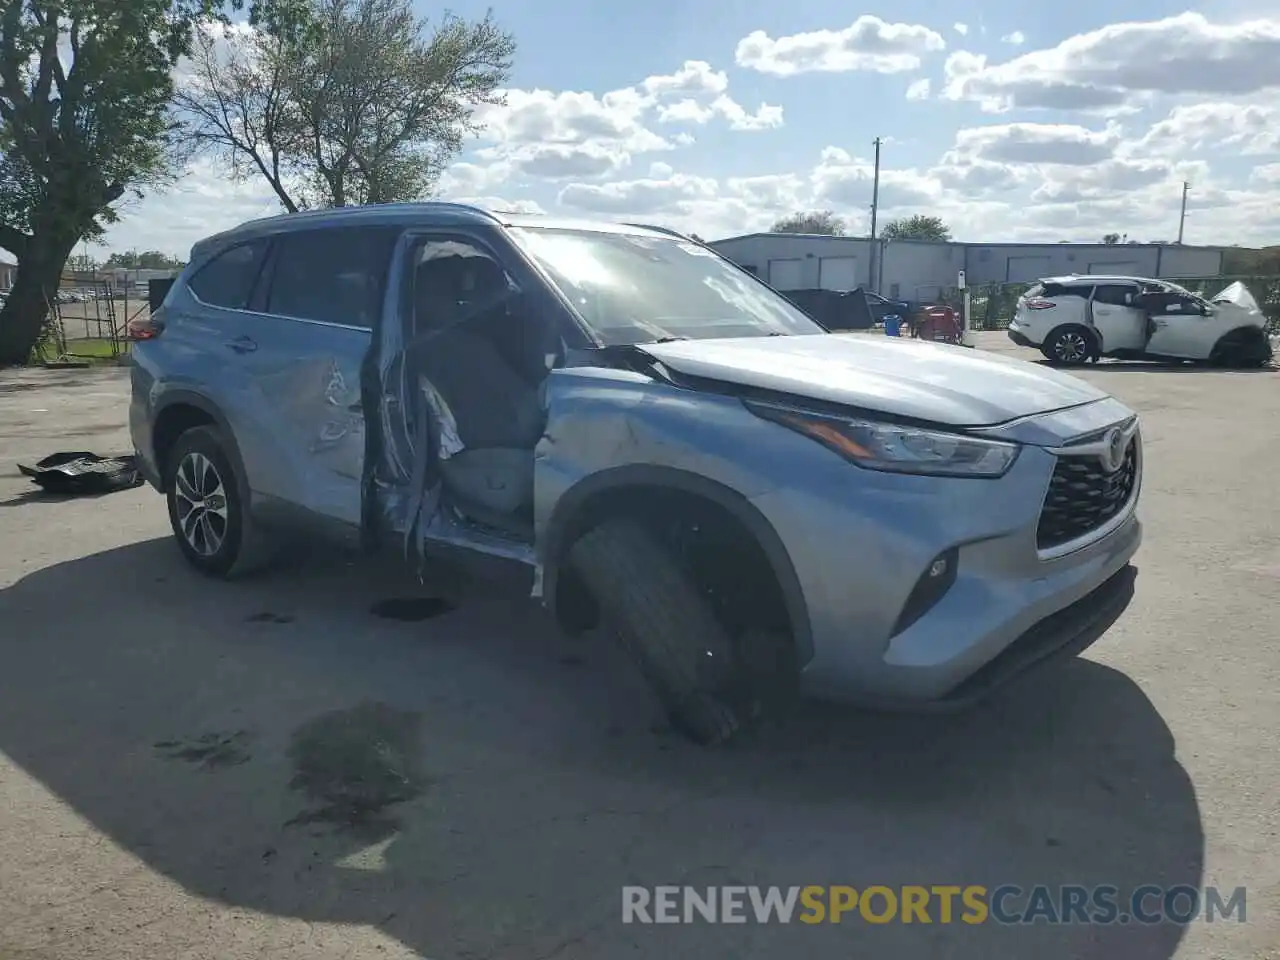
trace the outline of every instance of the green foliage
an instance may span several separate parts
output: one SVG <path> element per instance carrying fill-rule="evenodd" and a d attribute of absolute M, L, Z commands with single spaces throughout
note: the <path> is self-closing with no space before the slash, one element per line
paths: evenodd
<path fill-rule="evenodd" d="M 112 253 L 105 262 L 104 267 L 121 267 L 131 269 L 162 270 L 177 270 L 185 266 L 184 262 L 160 251 L 146 251 L 129 250 L 129 251 Z"/>
<path fill-rule="evenodd" d="M 770 228 L 770 232 L 838 236 L 844 236 L 847 232 L 847 225 L 845 220 L 829 210 L 798 212 L 779 220 Z"/>
<path fill-rule="evenodd" d="M 917 214 L 909 217 L 892 220 L 885 224 L 880 233 L 881 238 L 889 240 L 907 240 L 948 241 L 952 238 L 950 230 L 941 218 Z"/>
<path fill-rule="evenodd" d="M 1259 249 L 1241 248 L 1237 247 L 1224 250 L 1222 267 L 1225 274 L 1232 275 L 1247 275 L 1266 276 L 1280 274 L 1280 246 L 1271 246 Z"/>
<path fill-rule="evenodd" d="M 209 28 L 198 31 L 193 59 L 194 75 L 175 97 L 186 135 L 194 148 L 222 159 L 237 178 L 264 178 L 286 210 L 417 199 L 430 193 L 440 172 L 475 130 L 473 115 L 478 106 L 501 103 L 499 91 L 508 78 L 516 43 L 489 15 L 474 23 L 446 13 L 434 28 L 415 14 L 411 0 L 312 0 L 305 13 L 306 30 L 239 32 L 221 39 Z"/>

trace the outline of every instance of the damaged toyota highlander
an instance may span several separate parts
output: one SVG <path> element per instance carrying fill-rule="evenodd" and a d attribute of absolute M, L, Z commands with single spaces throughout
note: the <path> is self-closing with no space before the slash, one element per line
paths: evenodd
<path fill-rule="evenodd" d="M 404 553 L 415 564 L 427 556 L 486 555 L 525 565 L 533 593 L 569 631 L 615 637 L 631 655 L 676 728 L 698 743 L 718 743 L 799 693 L 891 708 L 944 709 L 965 706 L 1035 664 L 1079 652 L 1112 625 L 1133 596 L 1143 449 L 1136 414 L 1089 384 L 1061 372 L 950 345 L 830 334 L 767 285 L 698 242 L 658 227 L 565 222 L 428 202 L 309 212 L 255 221 L 200 242 L 155 315 L 133 322 L 131 432 L 145 476 L 166 498 L 176 544 L 195 569 L 217 578 L 239 577 L 269 560 L 284 537 L 305 525 Z"/>

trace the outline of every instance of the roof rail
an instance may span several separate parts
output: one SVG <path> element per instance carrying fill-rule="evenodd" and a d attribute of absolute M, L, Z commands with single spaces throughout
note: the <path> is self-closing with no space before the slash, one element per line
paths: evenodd
<path fill-rule="evenodd" d="M 641 229 L 646 229 L 676 238 L 692 242 L 691 238 L 671 228 L 657 225 L 641 223 L 626 223 L 625 226 L 629 226 Z"/>

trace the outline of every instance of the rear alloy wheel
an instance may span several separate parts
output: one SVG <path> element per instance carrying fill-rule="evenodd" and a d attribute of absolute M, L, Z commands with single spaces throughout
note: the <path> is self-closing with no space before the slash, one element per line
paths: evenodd
<path fill-rule="evenodd" d="M 1087 362 L 1093 354 L 1092 340 L 1086 332 L 1075 329 L 1057 331 L 1045 345 L 1042 352 L 1050 361 L 1067 365 L 1078 365 Z"/>
<path fill-rule="evenodd" d="M 269 540 L 247 513 L 244 481 L 235 466 L 220 432 L 214 427 L 202 426 L 189 430 L 180 436 L 166 459 L 164 482 L 172 531 L 180 549 L 190 564 L 206 575 L 219 578 L 233 578 L 259 569 L 273 554 Z"/>
<path fill-rule="evenodd" d="M 192 451 L 187 453 L 179 463 L 175 473 L 174 499 L 178 522 L 178 532 L 187 547 L 202 559 L 215 558 L 225 542 L 228 530 L 228 505 L 224 480 L 212 462 L 203 453 Z"/>

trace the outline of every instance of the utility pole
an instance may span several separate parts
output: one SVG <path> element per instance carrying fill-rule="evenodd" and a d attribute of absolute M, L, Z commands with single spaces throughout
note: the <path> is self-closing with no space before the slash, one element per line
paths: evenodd
<path fill-rule="evenodd" d="M 877 227 L 878 197 L 878 192 L 880 173 L 880 155 L 882 139 L 878 137 L 873 141 L 874 149 L 873 197 L 871 206 L 870 247 L 870 254 L 868 278 L 868 284 L 875 292 L 879 292 L 879 286 L 876 282 L 877 241 L 876 231 Z"/>
<path fill-rule="evenodd" d="M 1178 245 L 1182 245 L 1183 241 L 1186 213 L 1187 197 L 1189 189 L 1189 182 L 1184 181 L 1183 185 L 1181 203 L 1181 208 L 1177 241 Z"/>

